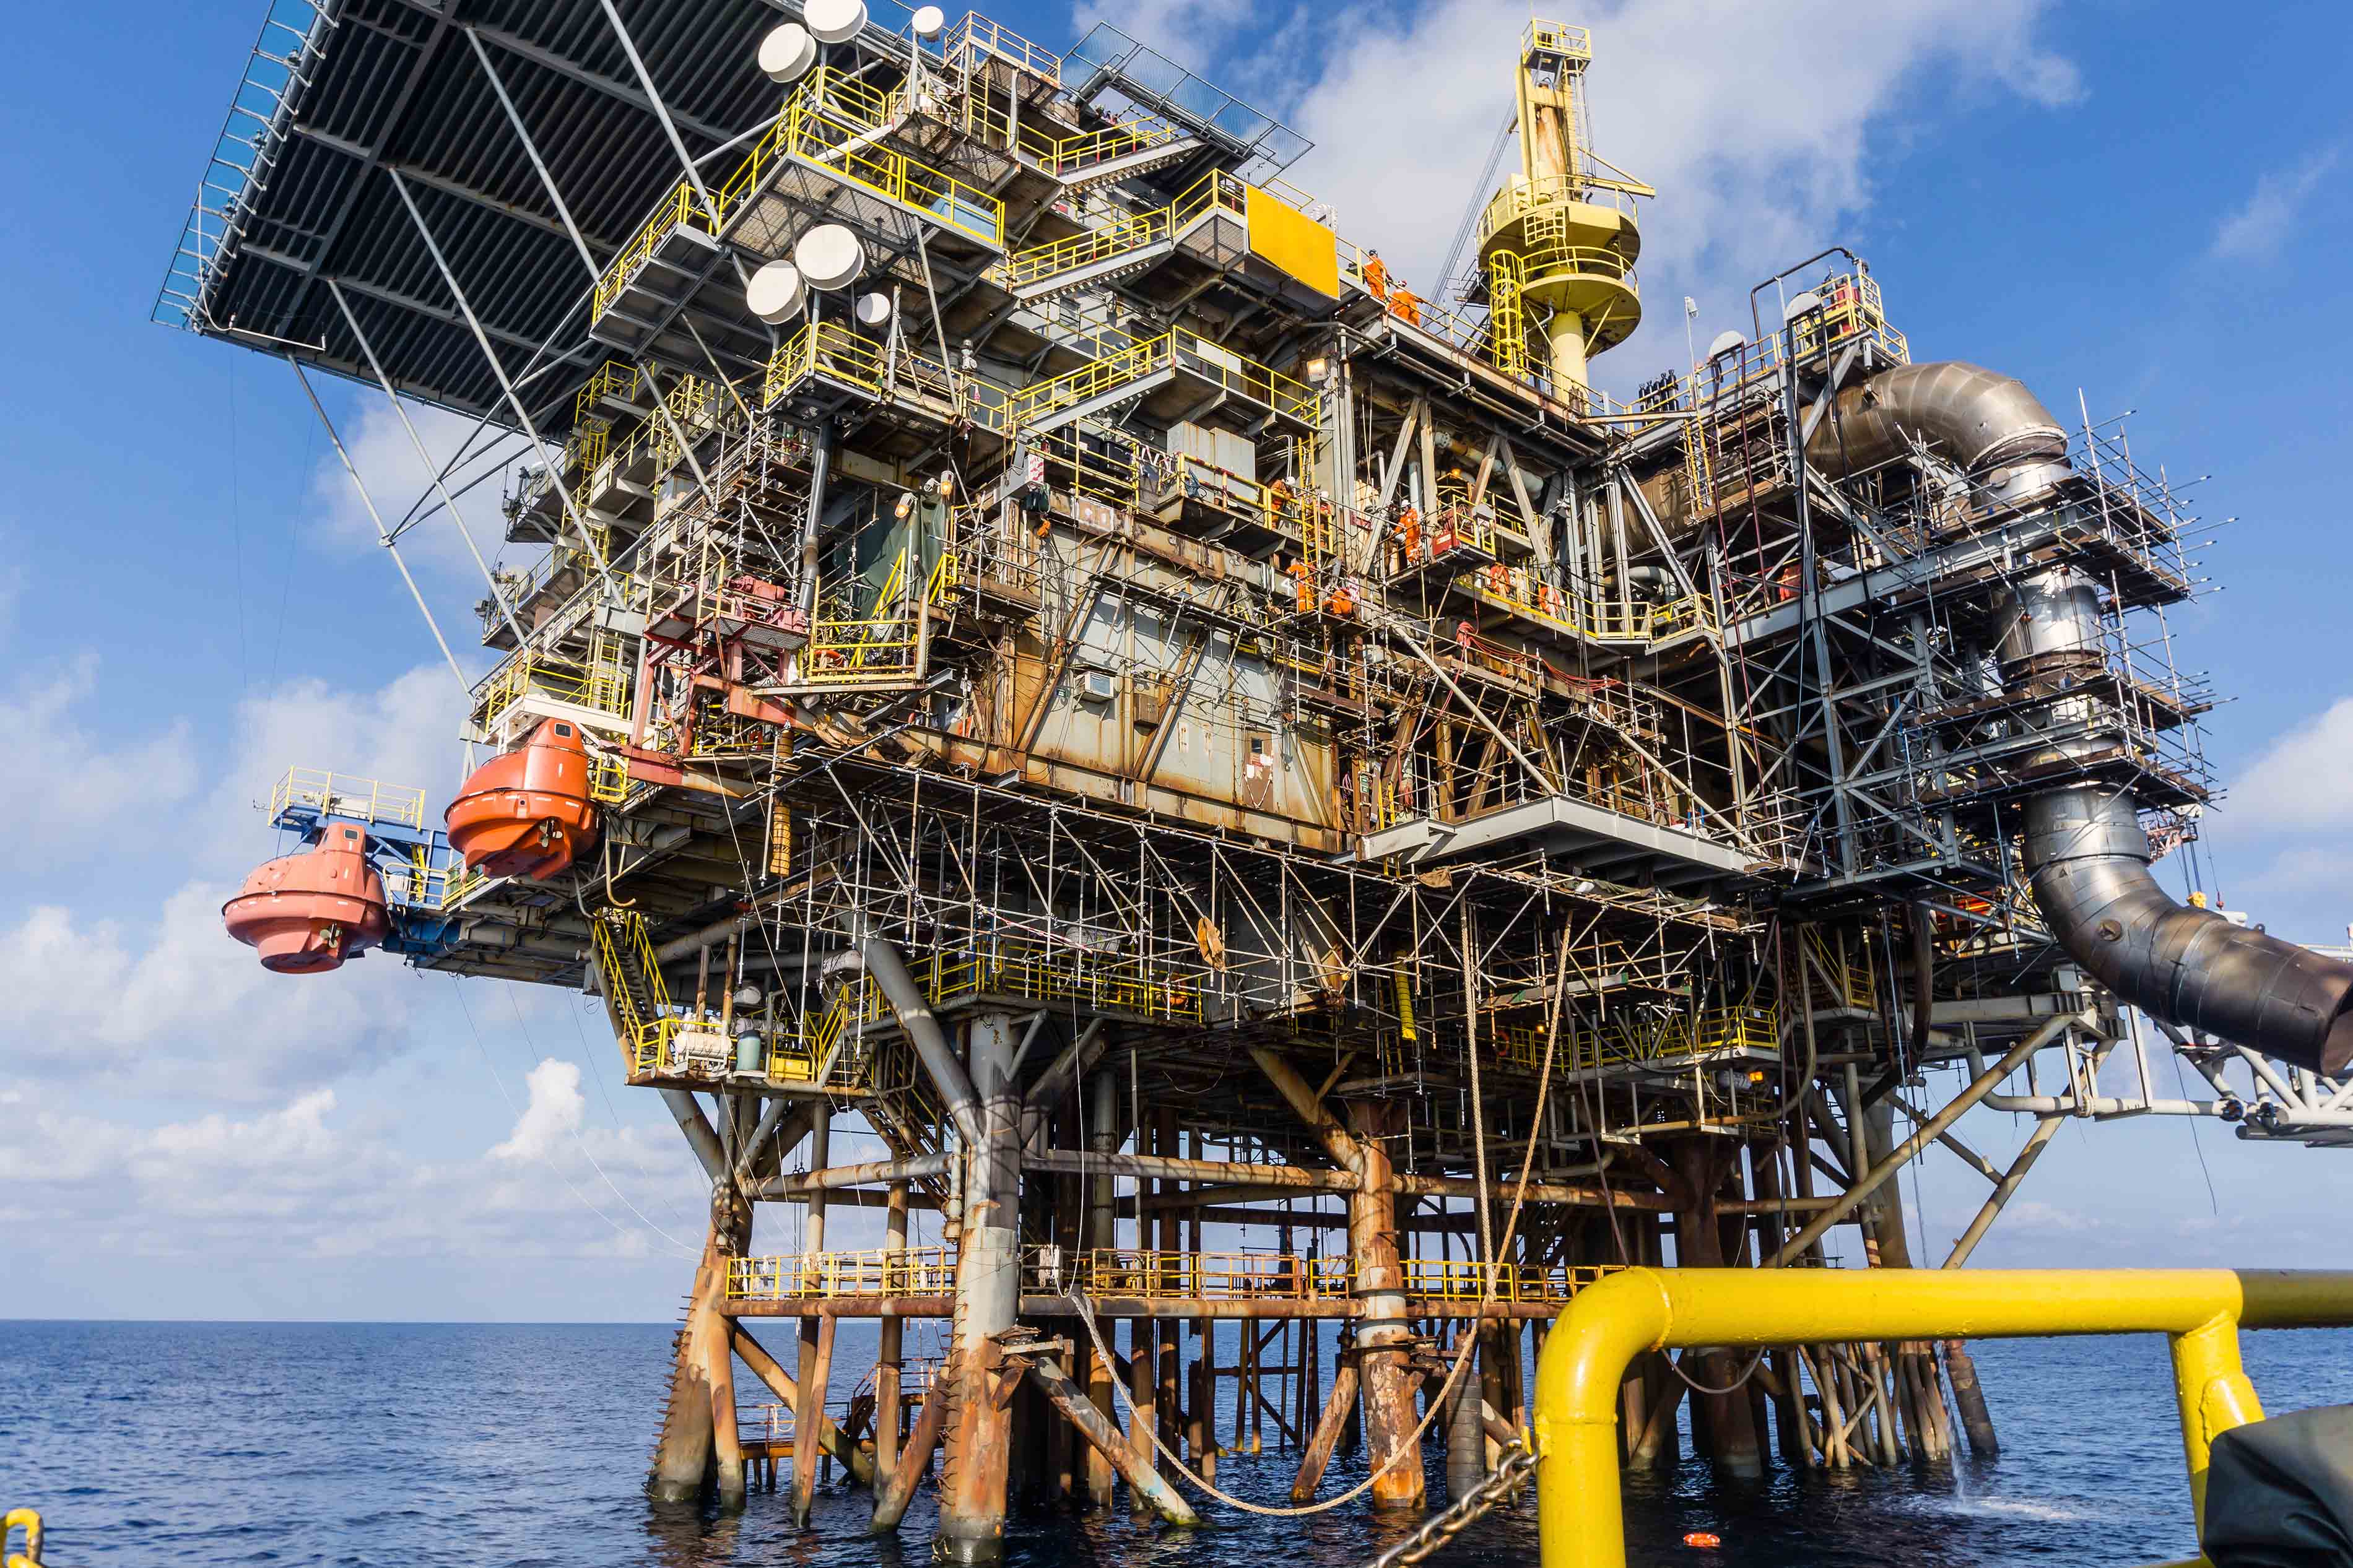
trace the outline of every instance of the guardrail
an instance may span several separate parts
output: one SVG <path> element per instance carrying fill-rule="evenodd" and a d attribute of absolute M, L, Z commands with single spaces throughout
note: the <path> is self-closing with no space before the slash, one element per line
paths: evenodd
<path fill-rule="evenodd" d="M 1179 370 L 1297 420 L 1313 425 L 1320 418 L 1320 395 L 1312 387 L 1212 342 L 1189 330 L 1176 329 L 1048 380 L 1016 390 L 1008 401 L 1008 416 L 1016 426 L 1027 426 L 1164 370 Z"/>
<path fill-rule="evenodd" d="M 296 765 L 289 768 L 273 787 L 269 805 L 269 817 L 274 823 L 291 810 L 303 810 L 375 824 L 395 824 L 422 830 L 425 822 L 424 792 L 417 787 L 387 784 L 372 778 Z"/>
<path fill-rule="evenodd" d="M 731 1300 L 785 1300 L 849 1297 L 940 1296 L 954 1291 L 956 1268 L 955 1253 L 943 1247 L 881 1249 L 729 1258 L 726 1294 Z"/>
<path fill-rule="evenodd" d="M 1544 1265 L 1419 1258 L 1401 1260 L 1404 1295 L 1428 1300 L 1475 1304 L 1483 1300 L 1514 1303 L 1554 1303 L 1567 1301 L 1616 1270 L 1620 1266 Z"/>
<path fill-rule="evenodd" d="M 1347 1255 L 1314 1258 L 1301 1255 L 1255 1252 L 1197 1252 L 1095 1248 L 1071 1251 L 1049 1247 L 1029 1248 L 1022 1268 L 1025 1292 L 1060 1295 L 1074 1287 L 1088 1297 L 1117 1297 L 1143 1300 L 1237 1300 L 1312 1301 L 1345 1300 L 1353 1295 L 1354 1273 Z"/>

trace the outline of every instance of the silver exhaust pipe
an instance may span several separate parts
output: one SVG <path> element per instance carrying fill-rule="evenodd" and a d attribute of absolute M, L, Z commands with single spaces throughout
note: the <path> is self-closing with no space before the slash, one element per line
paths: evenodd
<path fill-rule="evenodd" d="M 2353 966 L 2174 900 L 2156 882 L 2135 796 L 2127 787 L 2068 784 L 2027 800 L 2024 861 L 2037 902 L 2059 945 L 2124 1001 L 2167 1023 L 2197 1030 L 2331 1076 L 2353 1063 Z M 2070 474 L 2065 432 L 2022 383 L 1971 364 L 1951 363 L 1897 366 L 1839 395 L 1837 420 L 1824 420 L 1807 443 L 1807 462 L 1834 476 L 1862 471 L 1910 451 L 1916 441 L 1965 470 L 1980 500 L 1997 504 L 2039 493 Z M 2105 661 L 2097 584 L 2063 565 L 2021 579 L 2002 606 L 1998 654 L 2006 689 L 2098 674 Z M 2093 698 L 2061 698 L 2045 710 L 2051 728 L 2079 731 L 2029 758 L 2027 767 L 2111 749 L 2111 741 L 2079 730 L 2097 713 Z"/>
<path fill-rule="evenodd" d="M 2149 868 L 2150 849 L 2128 792 L 2088 784 L 2040 795 L 2027 801 L 2026 863 L 2043 917 L 2067 951 L 2118 995 L 2170 1024 L 2204 1032 L 2323 1074 L 2334 1075 L 2353 1061 L 2353 966 L 2232 922 L 2211 911 L 2180 906 L 2160 889 Z"/>

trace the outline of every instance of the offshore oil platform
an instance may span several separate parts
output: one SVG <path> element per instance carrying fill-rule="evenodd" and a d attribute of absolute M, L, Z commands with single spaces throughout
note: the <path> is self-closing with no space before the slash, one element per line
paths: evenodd
<path fill-rule="evenodd" d="M 1221 1452 L 1294 1446 L 1297 1507 L 1422 1505 L 1427 1447 L 1475 1490 L 1531 1417 L 1525 1351 L 1606 1274 L 1651 1265 L 1824 1272 L 1831 1227 L 1855 1226 L 1872 1269 L 1958 1268 L 2069 1118 L 2220 1115 L 2246 1137 L 2338 1144 L 2353 1133 L 2353 968 L 2162 892 L 2150 865 L 2190 841 L 2215 791 L 2199 741 L 2210 693 L 2175 668 L 2168 611 L 2193 595 L 2201 526 L 2109 425 L 2063 420 L 2017 380 L 1960 362 L 1915 363 L 1865 260 L 1841 248 L 1798 263 L 1752 294 L 1753 328 L 1619 402 L 1587 370 L 1637 327 L 1642 184 L 1594 150 L 1582 28 L 1534 22 L 1513 60 L 1519 167 L 1471 209 L 1461 274 L 1417 295 L 1353 226 L 1283 181 L 1306 142 L 1108 24 L 1059 55 L 976 15 L 877 20 L 859 0 L 279 0 L 259 38 L 156 311 L 172 323 L 475 418 L 474 435 L 404 514 L 368 500 L 390 550 L 501 475 L 504 539 L 528 569 L 484 569 L 480 640 L 501 656 L 461 720 L 478 764 L 436 822 L 424 791 L 296 766 L 269 805 L 294 851 L 259 868 L 224 917 L 275 971 L 326 973 L 366 951 L 599 998 L 629 1081 L 661 1094 L 712 1183 L 712 1205 L 648 1484 L 657 1499 L 737 1501 L 784 1469 L 804 1523 L 822 1463 L 843 1466 L 892 1530 L 937 1461 L 938 1551 L 959 1562 L 1002 1552 L 1009 1498 L 1115 1501 L 1187 1523 Z M 1935 1457 L 1997 1440 L 1961 1341 L 1891 1340 L 1641 1353 L 1616 1394 L 1618 1456 L 1638 1468 L 1673 1458 L 1686 1395 L 1695 1452 L 1735 1475 Z M 1894 1174 L 1933 1144 L 1978 1170 L 1988 1196 L 1949 1257 L 1914 1257 Z M 2040 1119 L 2007 1169 L 1952 1131 L 1980 1103 Z M 879 1320 L 879 1356 L 847 1401 L 828 1401 L 840 1320 Z M 882 1207 L 884 1247 L 828 1250 L 828 1205 Z M 755 1205 L 800 1205 L 798 1252 L 753 1246 Z M 2177 1053 L 2212 1098 L 2158 1098 L 2150 1054 Z M 888 1159 L 836 1164 L 835 1130 L 879 1136 Z M 1345 1443 L 1371 1473 L 1344 1493 L 1323 1479 Z M 907 1322 L 944 1324 L 939 1357 L 909 1354 Z M 2137 1065 L 2137 1096 L 2101 1089 L 2109 1060 Z"/>

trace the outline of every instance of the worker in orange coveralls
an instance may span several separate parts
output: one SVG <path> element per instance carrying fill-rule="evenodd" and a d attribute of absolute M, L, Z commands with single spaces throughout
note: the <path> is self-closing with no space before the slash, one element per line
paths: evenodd
<path fill-rule="evenodd" d="M 1420 322 L 1419 300 L 1401 280 L 1388 295 L 1388 307 L 1392 312 L 1408 324 L 1419 326 Z"/>
<path fill-rule="evenodd" d="M 1401 567 L 1409 567 L 1419 561 L 1421 549 L 1420 513 L 1417 508 L 1408 505 L 1399 511 L 1396 524 L 1396 536 L 1401 558 Z"/>
<path fill-rule="evenodd" d="M 1367 251 L 1361 271 L 1365 286 L 1376 299 L 1386 302 L 1388 298 L 1388 272 L 1377 249 Z"/>
<path fill-rule="evenodd" d="M 1315 607 L 1315 594 L 1311 569 L 1303 558 L 1294 561 L 1287 570 L 1294 581 L 1294 607 L 1300 613 L 1311 613 Z"/>

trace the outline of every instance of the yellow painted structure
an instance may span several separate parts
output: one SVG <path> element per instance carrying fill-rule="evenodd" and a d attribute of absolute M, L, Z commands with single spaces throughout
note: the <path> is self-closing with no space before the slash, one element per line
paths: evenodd
<path fill-rule="evenodd" d="M 0 1518 L 0 1547 L 5 1547 L 22 1531 L 23 1551 L 7 1551 L 5 1558 L 6 1568 L 41 1568 L 44 1531 L 42 1516 L 37 1510 L 26 1508 L 8 1510 L 4 1518 Z"/>
<path fill-rule="evenodd" d="M 1543 1345 L 1535 1391 L 1542 1568 L 1624 1568 L 1626 1558 L 1619 1466 L 1618 1405 L 1621 1376 L 1636 1354 L 1653 1349 L 1959 1337 L 1972 1339 L 2156 1331 L 2168 1335 L 2193 1510 L 2202 1528 L 2209 1452 L 2217 1435 L 2263 1416 L 2240 1361 L 2240 1328 L 2312 1328 L 2353 1325 L 2353 1272 L 2189 1270 L 1804 1270 L 1633 1268 L 1618 1273 L 1579 1292 Z"/>
<path fill-rule="evenodd" d="M 1589 35 L 1582 28 L 1535 20 L 1524 35 L 1516 80 L 1517 121 L 1522 169 L 1490 200 L 1478 226 L 1479 255 L 1489 283 L 1489 304 L 1497 359 L 1516 374 L 1524 372 L 1531 328 L 1537 329 L 1548 348 L 1552 377 L 1557 385 L 1586 384 L 1588 359 L 1624 341 L 1641 321 L 1641 300 L 1633 267 L 1641 244 L 1632 199 L 1654 195 L 1650 187 L 1625 177 L 1591 152 L 1581 80 L 1592 58 Z"/>
<path fill-rule="evenodd" d="M 1337 239 L 1332 228 L 1264 189 L 1250 185 L 1245 195 L 1246 228 L 1250 250 L 1283 272 L 1328 297 L 1337 299 L 1341 290 Z"/>

